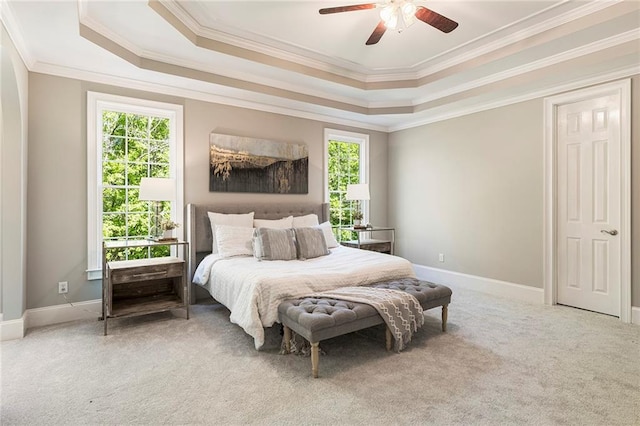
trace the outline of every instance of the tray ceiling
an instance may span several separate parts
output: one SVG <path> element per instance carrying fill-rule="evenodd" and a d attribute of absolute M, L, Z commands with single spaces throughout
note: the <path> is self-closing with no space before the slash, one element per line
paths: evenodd
<path fill-rule="evenodd" d="M 387 31 L 378 44 L 365 47 L 365 42 L 379 21 L 378 9 L 320 16 L 317 9 L 363 2 L 265 1 L 28 1 L 7 0 L 2 6 L 2 19 L 30 70 L 139 88 L 383 130 L 393 130 L 527 98 L 607 76 L 615 78 L 640 71 L 640 3 L 633 1 L 415 1 L 460 23 L 459 27 L 447 35 L 419 21 L 401 33 Z"/>

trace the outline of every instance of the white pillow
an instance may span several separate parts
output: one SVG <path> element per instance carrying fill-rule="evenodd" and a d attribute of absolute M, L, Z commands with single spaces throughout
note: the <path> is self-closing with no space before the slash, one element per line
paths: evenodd
<path fill-rule="evenodd" d="M 330 222 L 328 221 L 314 227 L 317 228 L 322 229 L 325 237 L 326 243 L 328 248 L 334 248 L 340 246 L 333 232 Z"/>
<path fill-rule="evenodd" d="M 221 225 L 238 226 L 252 228 L 253 226 L 253 222 L 254 212 L 243 214 L 225 214 L 212 212 L 208 212 L 208 216 L 211 224 L 212 236 L 212 253 L 214 254 L 218 253 L 215 228 L 216 225 Z"/>
<path fill-rule="evenodd" d="M 253 228 L 240 226 L 219 225 L 215 225 L 218 254 L 223 258 L 237 256 L 253 256 L 252 242 Z"/>
<path fill-rule="evenodd" d="M 272 220 L 262 219 L 254 219 L 253 224 L 254 228 L 263 228 L 280 229 L 293 228 L 293 216 L 289 216 L 281 219 Z"/>
<path fill-rule="evenodd" d="M 319 224 L 318 216 L 315 214 L 309 214 L 304 216 L 299 216 L 293 217 L 293 228 L 308 227 L 318 226 Z"/>

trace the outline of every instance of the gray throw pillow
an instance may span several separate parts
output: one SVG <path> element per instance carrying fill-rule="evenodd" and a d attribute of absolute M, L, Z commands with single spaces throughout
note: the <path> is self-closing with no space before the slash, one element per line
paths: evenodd
<path fill-rule="evenodd" d="M 295 228 L 295 235 L 298 248 L 298 258 L 302 260 L 314 258 L 330 254 L 327 245 L 323 230 L 318 228 L 305 227 L 303 228 Z"/>
<path fill-rule="evenodd" d="M 297 258 L 297 252 L 294 239 L 295 235 L 292 228 L 285 229 L 265 228 L 254 228 L 253 237 L 253 254 L 259 260 L 293 260 Z"/>

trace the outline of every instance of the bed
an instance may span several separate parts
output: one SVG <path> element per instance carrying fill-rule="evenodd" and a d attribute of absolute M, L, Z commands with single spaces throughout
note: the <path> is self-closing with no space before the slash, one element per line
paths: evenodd
<path fill-rule="evenodd" d="M 412 265 L 405 259 L 380 253 L 339 246 L 331 249 L 328 255 L 305 260 L 271 261 L 261 261 L 251 256 L 223 258 L 211 252 L 213 237 L 208 212 L 240 214 L 254 212 L 254 218 L 273 220 L 288 216 L 303 216 L 316 213 L 320 224 L 328 219 L 328 204 L 223 204 L 211 205 L 189 204 L 187 208 L 187 238 L 191 247 L 189 261 L 190 281 L 204 288 L 212 297 L 230 310 L 230 321 L 242 327 L 245 332 L 254 338 L 255 348 L 259 349 L 264 343 L 264 328 L 269 327 L 278 321 L 278 305 L 285 300 L 346 286 L 365 285 L 396 278 L 415 277 Z"/>

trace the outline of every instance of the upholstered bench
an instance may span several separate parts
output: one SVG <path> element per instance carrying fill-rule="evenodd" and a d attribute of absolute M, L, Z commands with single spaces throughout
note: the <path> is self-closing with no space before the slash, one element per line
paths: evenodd
<path fill-rule="evenodd" d="M 324 340 L 360 330 L 384 323 L 383 319 L 374 307 L 368 304 L 344 301 L 328 298 L 320 298 L 309 297 L 301 299 L 293 299 L 282 302 L 278 307 L 279 319 L 284 327 L 285 353 L 290 351 L 289 343 L 291 336 L 291 330 L 303 337 L 311 344 L 311 351 L 312 373 L 314 378 L 318 378 L 319 350 L 319 342 Z M 395 289 L 405 291 L 413 295 L 419 301 L 424 311 L 442 305 L 442 330 L 446 332 L 447 309 L 451 299 L 452 292 L 448 287 L 414 279 L 402 279 L 372 284 L 371 287 Z M 391 350 L 392 340 L 392 335 L 387 327 L 386 332 L 386 344 L 387 350 Z"/>

